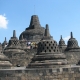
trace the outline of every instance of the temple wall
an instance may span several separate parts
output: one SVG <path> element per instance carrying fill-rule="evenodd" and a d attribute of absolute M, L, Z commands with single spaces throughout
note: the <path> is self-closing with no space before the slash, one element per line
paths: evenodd
<path fill-rule="evenodd" d="M 9 59 L 13 66 L 16 66 L 18 64 L 21 66 L 27 66 L 29 64 L 27 63 L 31 63 L 30 62 L 33 57 L 35 53 L 36 55 L 36 50 L 30 49 L 29 49 L 24 53 L 18 53 L 14 52 L 16 53 L 12 52 L 8 52 L 4 53 Z"/>
<path fill-rule="evenodd" d="M 53 69 L 25 69 L 21 70 L 17 69 L 9 70 L 0 70 L 0 80 L 80 80 L 80 67 L 75 67 L 73 68 L 67 68 Z"/>
<path fill-rule="evenodd" d="M 77 64 L 80 59 L 80 52 L 65 52 L 66 58 L 68 61 L 68 63 L 73 64 Z"/>
<path fill-rule="evenodd" d="M 16 64 L 20 64 L 22 66 L 27 66 L 28 64 L 28 62 L 29 64 L 31 60 L 36 53 L 36 49 L 30 49 L 25 52 L 27 53 L 19 53 L 21 54 L 17 53 L 5 53 L 6 57 L 7 55 L 10 61 L 13 65 L 14 67 Z M 66 58 L 69 64 L 77 64 L 80 59 L 80 52 L 64 52 L 64 53 L 66 56 Z"/>

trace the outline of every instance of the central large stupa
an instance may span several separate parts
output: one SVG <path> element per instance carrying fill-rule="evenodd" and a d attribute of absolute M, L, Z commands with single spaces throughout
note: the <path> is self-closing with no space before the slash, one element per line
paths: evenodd
<path fill-rule="evenodd" d="M 19 39 L 21 40 L 21 36 L 23 35 L 23 38 L 29 41 L 36 41 L 34 42 L 38 41 L 43 37 L 45 29 L 42 27 L 41 27 L 38 16 L 36 15 L 32 15 L 31 18 L 29 27 L 24 30 L 26 31 L 23 31 L 20 35 Z"/>

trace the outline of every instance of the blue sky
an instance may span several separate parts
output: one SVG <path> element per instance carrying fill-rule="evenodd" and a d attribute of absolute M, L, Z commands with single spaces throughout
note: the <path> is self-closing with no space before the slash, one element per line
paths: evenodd
<path fill-rule="evenodd" d="M 37 15 L 38 15 L 40 22 L 40 23 L 44 28 L 47 23 L 49 25 L 50 33 L 50 34 L 54 37 L 52 38 L 58 42 L 60 38 L 60 36 L 61 34 L 66 42 L 67 42 L 67 38 L 69 38 L 71 30 L 73 32 L 74 38 L 75 38 L 79 41 L 78 42 L 80 46 L 80 36 L 79 38 L 80 30 L 80 0 L 0 0 L 0 35 L 1 33 L 0 38 L 0 42 L 3 42 L 5 37 L 7 38 L 7 42 L 13 34 L 13 30 L 16 30 L 16 34 L 18 38 L 20 34 L 20 33 L 25 30 L 25 28 L 29 26 L 31 16 L 35 14 L 36 16 Z M 34 12 L 34 4 L 35 6 L 35 13 Z"/>

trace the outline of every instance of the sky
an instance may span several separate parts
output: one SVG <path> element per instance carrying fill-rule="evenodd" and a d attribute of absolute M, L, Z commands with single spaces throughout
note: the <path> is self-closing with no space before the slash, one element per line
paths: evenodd
<path fill-rule="evenodd" d="M 73 34 L 73 37 L 77 39 L 79 46 L 80 44 L 80 35 L 79 37 L 80 33 L 80 0 L 0 0 L 0 42 L 2 43 L 4 40 L 6 36 L 8 42 L 11 36 L 12 38 L 13 34 L 13 30 L 16 30 L 16 36 L 19 38 L 20 33 L 24 31 L 26 27 L 27 28 L 29 26 L 31 17 L 33 15 L 38 15 L 41 26 L 45 27 L 46 24 L 50 25 L 49 26 L 50 34 L 54 37 L 52 38 L 58 42 L 59 42 L 61 34 L 62 36 L 66 43 L 67 43 L 67 42 L 70 37 L 70 33 L 72 30 Z M 35 8 L 34 6 L 35 4 Z"/>

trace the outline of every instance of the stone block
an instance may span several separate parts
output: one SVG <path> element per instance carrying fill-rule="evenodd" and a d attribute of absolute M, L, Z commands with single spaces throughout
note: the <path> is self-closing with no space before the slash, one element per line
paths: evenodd
<path fill-rule="evenodd" d="M 80 77 L 75 77 L 75 80 L 80 80 Z"/>
<path fill-rule="evenodd" d="M 63 78 L 65 79 L 61 79 L 64 80 L 69 80 L 69 78 Z"/>

